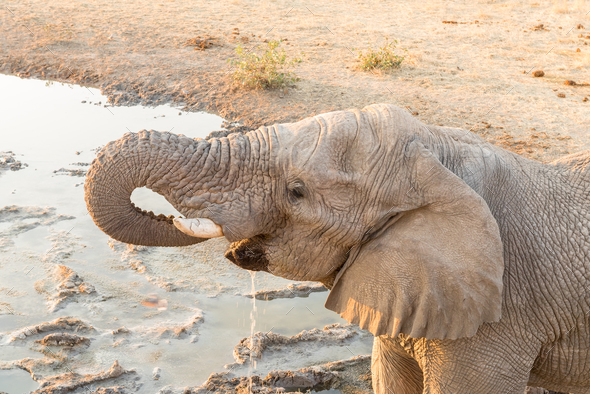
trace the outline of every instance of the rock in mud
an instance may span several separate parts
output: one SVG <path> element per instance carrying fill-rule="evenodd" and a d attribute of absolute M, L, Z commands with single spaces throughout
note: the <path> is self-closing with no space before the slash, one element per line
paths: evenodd
<path fill-rule="evenodd" d="M 14 153 L 10 151 L 4 151 L 0 153 L 0 171 L 5 170 L 17 171 L 23 169 L 29 165 L 21 162 L 15 159 Z"/>
<path fill-rule="evenodd" d="M 96 295 L 95 289 L 93 285 L 84 281 L 81 277 L 69 267 L 62 265 L 56 265 L 53 274 L 53 279 L 57 284 L 55 288 L 55 293 L 49 297 L 48 304 L 48 308 L 51 313 L 61 309 L 71 302 L 76 302 L 80 301 L 81 296 L 85 296 L 93 294 Z M 105 298 L 99 297 L 98 301 L 102 301 Z"/>
<path fill-rule="evenodd" d="M 309 284 L 301 283 L 292 283 L 287 285 L 287 287 L 282 289 L 264 290 L 257 291 L 254 293 L 244 294 L 244 297 L 251 298 L 255 298 L 259 300 L 270 300 L 282 298 L 308 297 L 310 293 L 329 291 L 322 283 L 313 283 Z"/>
<path fill-rule="evenodd" d="M 329 387 L 334 383 L 336 376 L 333 372 L 317 367 L 315 368 L 311 367 L 296 371 L 271 371 L 264 380 L 273 386 L 288 389 L 298 389 L 307 388 L 319 390 Z"/>
<path fill-rule="evenodd" d="M 129 333 L 130 331 L 125 327 L 121 327 L 117 329 L 112 331 L 112 335 L 125 334 Z"/>
<path fill-rule="evenodd" d="M 280 334 L 258 332 L 250 337 L 243 338 L 234 349 L 234 359 L 238 364 L 242 364 L 250 359 L 250 355 L 256 358 L 260 359 L 265 351 L 277 351 L 281 350 L 286 346 L 295 345 L 304 342 L 319 342 L 324 346 L 331 343 L 341 343 L 359 334 L 360 331 L 357 326 L 350 324 L 342 325 L 338 323 L 326 326 L 321 330 L 316 328 L 309 330 L 305 330 L 296 335 L 288 337 Z"/>
<path fill-rule="evenodd" d="M 531 27 L 531 31 L 548 31 L 548 30 L 544 24 L 541 24 L 537 25 L 532 28 Z"/>
<path fill-rule="evenodd" d="M 35 342 L 45 346 L 62 346 L 73 347 L 79 345 L 90 346 L 90 341 L 88 338 L 74 334 L 64 333 L 54 333 L 46 336 L 40 340 L 36 340 Z"/>
<path fill-rule="evenodd" d="M 206 49 L 210 48 L 215 45 L 220 45 L 215 37 L 210 36 L 206 36 L 202 37 L 198 35 L 197 37 L 189 39 L 185 42 L 184 46 L 191 46 L 198 50 L 202 51 Z"/>

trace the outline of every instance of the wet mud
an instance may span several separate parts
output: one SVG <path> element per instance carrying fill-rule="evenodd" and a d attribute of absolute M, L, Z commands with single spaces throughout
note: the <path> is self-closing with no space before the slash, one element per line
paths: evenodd
<path fill-rule="evenodd" d="M 244 297 L 251 298 L 255 298 L 259 300 L 264 300 L 268 301 L 280 298 L 308 297 L 310 293 L 329 291 L 326 287 L 320 283 L 292 283 L 281 289 L 263 290 L 259 290 L 252 294 L 253 293 L 244 294 Z"/>
<path fill-rule="evenodd" d="M 249 361 L 251 357 L 257 359 L 261 359 L 268 353 L 284 353 L 293 352 L 295 347 L 298 354 L 306 351 L 311 353 L 320 346 L 325 346 L 336 345 L 341 346 L 350 342 L 350 338 L 363 335 L 358 326 L 349 324 L 343 325 L 337 323 L 320 329 L 315 328 L 310 330 L 305 330 L 298 334 L 293 336 L 286 336 L 270 332 L 268 333 L 258 332 L 254 335 L 243 339 L 240 342 L 234 349 L 234 358 L 239 365 Z M 364 336 L 368 336 L 365 331 Z M 291 356 L 287 354 L 286 357 Z"/>
<path fill-rule="evenodd" d="M 28 166 L 26 163 L 23 163 L 17 159 L 15 154 L 10 151 L 5 152 L 0 152 L 0 172 L 6 170 L 17 171 L 23 169 Z"/>
<path fill-rule="evenodd" d="M 364 355 L 319 365 L 293 370 L 273 370 L 264 377 L 257 375 L 236 377 L 229 373 L 222 373 L 212 374 L 202 386 L 195 388 L 190 388 L 190 393 L 206 394 L 208 392 L 235 393 L 241 394 L 254 393 L 268 394 L 275 393 L 284 393 L 288 391 L 297 391 L 306 392 L 310 390 L 319 391 L 335 389 L 345 394 L 352 393 L 371 393 L 370 355 Z"/>

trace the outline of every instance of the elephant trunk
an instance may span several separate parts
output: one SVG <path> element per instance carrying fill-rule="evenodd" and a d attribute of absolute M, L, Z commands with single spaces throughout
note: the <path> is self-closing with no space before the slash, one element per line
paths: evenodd
<path fill-rule="evenodd" d="M 135 207 L 130 198 L 134 189 L 145 186 L 163 195 L 178 208 L 178 198 L 187 192 L 180 188 L 187 185 L 186 179 L 191 177 L 191 166 L 199 166 L 201 170 L 197 169 L 199 179 L 205 177 L 213 169 L 217 170 L 217 176 L 225 170 L 219 167 L 219 159 L 210 154 L 211 143 L 204 140 L 194 140 L 186 137 L 152 131 L 142 131 L 136 134 L 130 132 L 120 139 L 106 145 L 101 151 L 90 167 L 85 185 L 85 198 L 89 212 L 98 227 L 111 237 L 122 242 L 139 245 L 154 246 L 183 246 L 199 243 L 207 239 L 187 235 L 176 228 L 172 216 L 168 217 L 147 212 Z M 184 214 L 191 211 L 178 209 Z"/>

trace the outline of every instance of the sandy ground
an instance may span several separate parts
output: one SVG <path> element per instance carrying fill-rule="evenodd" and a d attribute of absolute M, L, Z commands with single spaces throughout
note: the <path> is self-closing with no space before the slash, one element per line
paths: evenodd
<path fill-rule="evenodd" d="M 151 104 L 171 101 L 184 102 L 190 110 L 205 109 L 250 126 L 298 120 L 303 117 L 331 110 L 359 107 L 378 102 L 389 102 L 405 107 L 424 122 L 471 129 L 489 140 L 529 157 L 547 161 L 564 154 L 589 147 L 590 101 L 583 101 L 590 93 L 590 86 L 579 86 L 590 81 L 590 0 L 523 1 L 479 0 L 471 2 L 415 1 L 388 2 L 376 1 L 352 2 L 339 0 L 311 3 L 297 1 L 241 2 L 233 0 L 198 1 L 85 1 L 49 2 L 38 0 L 3 1 L 0 13 L 0 72 L 75 82 L 100 87 L 113 103 L 126 104 L 137 102 Z M 294 57 L 303 55 L 303 61 L 294 70 L 301 79 L 294 88 L 278 91 L 245 91 L 232 89 L 229 61 L 238 45 L 250 48 L 271 39 L 284 39 L 287 52 Z M 358 71 L 357 51 L 383 44 L 386 37 L 398 40 L 408 53 L 401 70 L 387 74 Z M 214 45 L 204 50 L 196 50 L 186 42 L 197 37 L 209 37 Z M 531 74 L 536 70 L 544 70 L 545 77 L 535 79 Z M 565 85 L 566 80 L 574 80 L 578 85 Z"/>

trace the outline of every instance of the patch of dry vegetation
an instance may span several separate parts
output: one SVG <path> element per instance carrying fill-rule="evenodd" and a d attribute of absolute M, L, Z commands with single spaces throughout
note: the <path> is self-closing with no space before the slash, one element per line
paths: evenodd
<path fill-rule="evenodd" d="M 275 89 L 293 86 L 300 79 L 291 70 L 293 66 L 302 61 L 301 58 L 290 59 L 284 49 L 280 47 L 282 40 L 277 41 L 270 41 L 265 45 L 258 46 L 254 48 L 247 49 L 239 45 L 235 50 L 237 57 L 236 59 L 230 59 L 229 62 L 233 68 L 233 81 L 235 85 L 243 88 L 258 89 Z M 257 53 L 256 50 L 262 50 L 262 53 Z"/>

